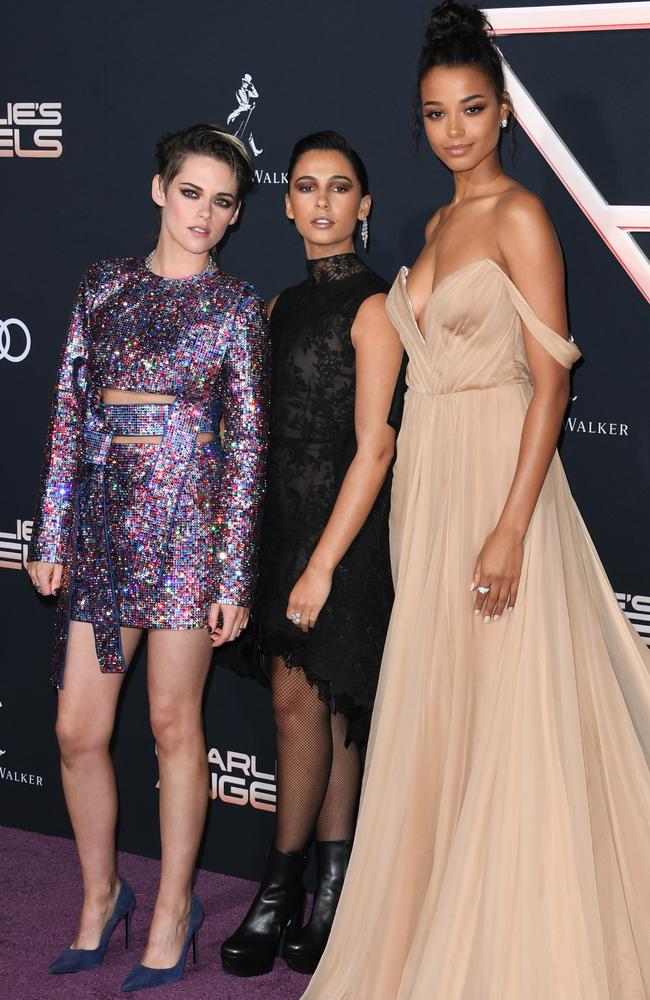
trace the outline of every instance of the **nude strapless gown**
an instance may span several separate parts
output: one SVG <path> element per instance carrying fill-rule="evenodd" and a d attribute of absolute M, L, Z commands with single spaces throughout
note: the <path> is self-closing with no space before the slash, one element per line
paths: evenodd
<path fill-rule="evenodd" d="M 470 586 L 477 554 L 498 520 L 513 478 L 531 388 L 520 323 L 566 368 L 579 357 L 578 349 L 545 325 L 495 262 L 482 258 L 449 275 L 434 291 L 425 311 L 422 338 L 407 294 L 405 269 L 399 273 L 386 306 L 409 354 L 408 390 L 395 470 L 391 522 L 396 598 L 385 651 L 372 727 L 355 845 L 331 939 L 303 1000 L 646 1000 L 650 993 L 650 655 L 619 608 L 555 454 L 527 533 L 519 596 L 514 612 L 489 625 L 474 616 Z"/>

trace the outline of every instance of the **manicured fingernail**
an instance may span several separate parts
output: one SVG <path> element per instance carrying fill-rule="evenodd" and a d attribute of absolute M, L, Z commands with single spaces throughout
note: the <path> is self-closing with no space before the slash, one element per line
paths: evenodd
<path fill-rule="evenodd" d="M 470 587 L 470 592 L 472 592 L 476 589 L 476 585 L 473 581 Z"/>
<path fill-rule="evenodd" d="M 485 616 L 484 618 L 484 622 L 487 623 L 488 623 L 491 621 L 491 617 L 489 616 Z"/>
<path fill-rule="evenodd" d="M 495 621 L 499 620 L 501 616 L 497 614 L 496 613 L 493 617 L 494 622 Z"/>
<path fill-rule="evenodd" d="M 475 609 L 474 611 L 474 615 L 477 616 L 479 616 L 481 612 L 480 611 L 480 610 Z"/>
<path fill-rule="evenodd" d="M 514 611 L 514 606 L 511 606 L 507 609 L 509 613 L 510 613 Z"/>

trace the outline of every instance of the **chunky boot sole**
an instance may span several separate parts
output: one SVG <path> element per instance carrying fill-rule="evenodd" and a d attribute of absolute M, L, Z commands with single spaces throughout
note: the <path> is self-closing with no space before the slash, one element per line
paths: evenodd
<path fill-rule="evenodd" d="M 315 972 L 321 957 L 321 954 L 316 957 L 307 955 L 292 955 L 289 953 L 284 955 L 287 966 L 292 970 L 299 973 L 307 975 L 311 975 Z"/>
<path fill-rule="evenodd" d="M 287 941 L 287 945 L 282 956 L 285 960 L 288 967 L 297 972 L 308 975 L 312 975 L 316 970 L 326 946 L 329 935 L 329 930 L 327 936 L 319 941 L 311 942 L 307 945 L 302 947 L 297 947 L 293 946 L 292 936 L 288 934 Z"/>
<path fill-rule="evenodd" d="M 294 971 L 309 975 L 313 974 L 325 949 L 334 919 L 348 865 L 352 844 L 348 840 L 317 842 L 317 870 L 318 884 L 308 924 L 289 940 L 284 955 L 287 965 Z"/>
<path fill-rule="evenodd" d="M 227 974 L 240 977 L 251 978 L 267 974 L 272 971 L 276 958 L 283 957 L 285 941 L 289 938 L 302 923 L 304 903 L 299 912 L 293 915 L 287 923 L 281 933 L 277 949 L 271 955 L 267 954 L 261 957 L 250 955 L 239 955 L 230 954 L 222 948 L 221 953 L 222 967 Z"/>
<path fill-rule="evenodd" d="M 275 957 L 269 962 L 263 964 L 253 965 L 250 959 L 236 959 L 233 957 L 228 957 L 222 954 L 221 958 L 223 971 L 229 975 L 246 978 L 260 976 L 269 973 L 273 968 Z"/>

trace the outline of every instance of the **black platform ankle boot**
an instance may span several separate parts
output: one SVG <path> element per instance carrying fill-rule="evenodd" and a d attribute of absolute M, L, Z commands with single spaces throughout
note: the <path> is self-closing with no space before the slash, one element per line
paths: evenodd
<path fill-rule="evenodd" d="M 301 973 L 310 974 L 314 972 L 327 943 L 341 892 L 350 856 L 352 845 L 352 841 L 326 841 L 316 843 L 318 883 L 310 918 L 305 927 L 297 931 L 288 938 L 284 950 L 284 956 L 289 967 Z"/>
<path fill-rule="evenodd" d="M 261 975 L 272 970 L 276 956 L 282 954 L 286 935 L 302 925 L 305 895 L 302 877 L 309 859 L 309 850 L 285 853 L 271 846 L 260 888 L 245 918 L 237 930 L 221 946 L 221 957 L 224 970 L 229 974 L 247 977 Z"/>

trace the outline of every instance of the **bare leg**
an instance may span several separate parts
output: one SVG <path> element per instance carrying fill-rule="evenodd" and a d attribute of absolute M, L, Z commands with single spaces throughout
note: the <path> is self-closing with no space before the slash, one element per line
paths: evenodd
<path fill-rule="evenodd" d="M 348 722 L 346 716 L 340 713 L 332 715 L 333 762 L 327 792 L 316 825 L 316 840 L 321 841 L 353 840 L 361 779 L 361 768 L 359 751 L 355 743 L 345 746 L 345 741 Z"/>
<path fill-rule="evenodd" d="M 300 668 L 289 669 L 281 658 L 277 657 L 273 660 L 272 683 L 276 735 L 278 770 L 278 788 L 275 844 L 278 850 L 287 853 L 302 850 L 309 842 L 327 790 L 332 766 L 332 738 L 329 707 L 319 696 L 318 691 L 311 686 Z"/>
<path fill-rule="evenodd" d="M 59 692 L 56 732 L 61 754 L 61 772 L 66 803 L 72 824 L 81 866 L 84 897 L 78 932 L 71 947 L 92 949 L 98 946 L 102 931 L 112 913 L 119 889 L 116 867 L 115 834 L 117 799 L 115 776 L 109 750 L 118 699 L 124 674 L 101 674 L 96 654 L 92 624 L 72 621 L 70 625 L 65 671 L 65 687 Z M 121 632 L 125 658 L 130 662 L 140 637 L 139 630 L 122 628 Z"/>
<path fill-rule="evenodd" d="M 149 632 L 148 679 L 151 722 L 157 746 L 160 777 L 160 818 L 162 858 L 159 890 L 142 964 L 151 968 L 170 968 L 178 961 L 187 929 L 191 900 L 191 883 L 198 850 L 204 826 L 209 793 L 208 768 L 202 718 L 202 696 L 213 649 L 207 631 L 196 629 L 183 631 L 157 630 Z"/>

